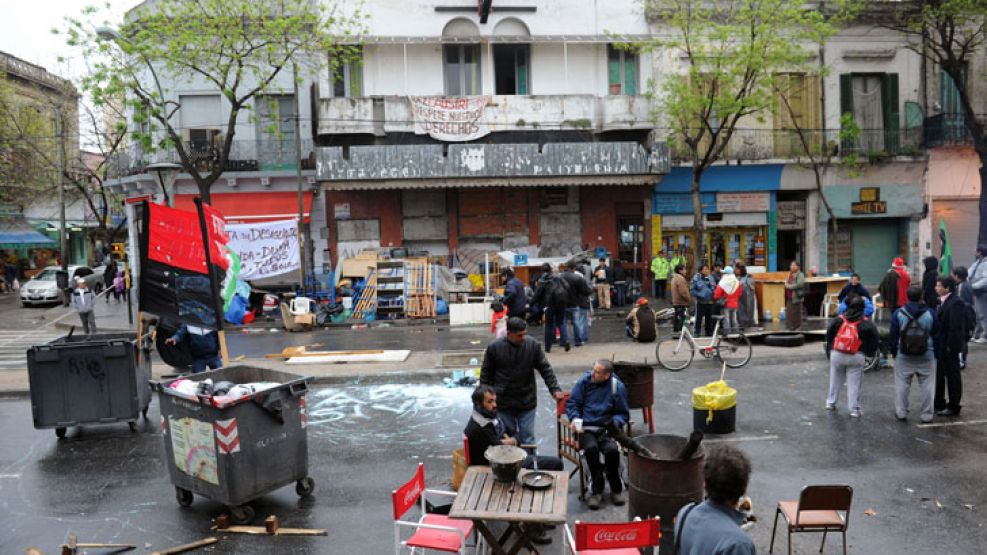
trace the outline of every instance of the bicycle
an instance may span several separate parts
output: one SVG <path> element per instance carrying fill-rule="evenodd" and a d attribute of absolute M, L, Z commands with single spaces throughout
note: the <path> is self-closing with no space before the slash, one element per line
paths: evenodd
<path fill-rule="evenodd" d="M 747 364 L 752 356 L 752 346 L 748 337 L 740 332 L 729 334 L 720 334 L 720 326 L 723 315 L 712 316 L 716 323 L 708 344 L 700 345 L 690 330 L 690 325 L 693 319 L 685 317 L 681 331 L 677 337 L 673 336 L 663 340 L 656 345 L 656 356 L 660 365 L 670 371 L 681 371 L 691 364 L 697 351 L 703 358 L 710 359 L 715 358 L 730 368 L 738 368 Z"/>

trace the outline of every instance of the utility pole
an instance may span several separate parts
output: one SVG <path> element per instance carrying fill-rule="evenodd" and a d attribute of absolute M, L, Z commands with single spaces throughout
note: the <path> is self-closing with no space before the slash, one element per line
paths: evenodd
<path fill-rule="evenodd" d="M 64 137 L 64 132 L 62 118 L 62 112 L 60 106 L 54 105 L 56 134 L 58 144 L 57 148 L 58 160 L 58 175 L 56 180 L 60 218 L 59 225 L 59 245 L 61 256 L 61 270 L 67 270 L 68 264 L 68 259 L 66 229 L 66 218 L 63 177 L 65 170 Z"/>
<path fill-rule="evenodd" d="M 293 89 L 294 95 L 294 126 L 296 157 L 296 171 L 298 206 L 298 225 L 300 257 L 300 268 L 301 290 L 304 297 L 306 287 L 306 247 L 304 229 L 304 208 L 302 162 L 300 128 L 300 108 L 298 78 L 298 67 L 297 62 L 292 62 Z"/>

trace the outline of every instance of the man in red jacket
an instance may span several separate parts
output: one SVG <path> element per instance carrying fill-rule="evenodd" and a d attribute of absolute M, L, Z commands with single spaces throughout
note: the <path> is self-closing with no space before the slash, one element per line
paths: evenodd
<path fill-rule="evenodd" d="M 911 283 L 911 279 L 906 268 L 903 260 L 900 256 L 893 259 L 892 267 L 899 277 L 897 284 L 898 291 L 897 300 L 897 306 L 893 307 L 896 309 L 904 305 L 907 300 L 907 291 Z"/>

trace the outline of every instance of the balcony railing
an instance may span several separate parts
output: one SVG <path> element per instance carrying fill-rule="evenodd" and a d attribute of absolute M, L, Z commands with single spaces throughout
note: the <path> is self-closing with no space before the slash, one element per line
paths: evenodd
<path fill-rule="evenodd" d="M 863 129 L 854 139 L 841 139 L 839 130 L 834 129 L 818 130 L 804 130 L 800 133 L 794 130 L 752 129 L 739 129 L 734 132 L 723 154 L 723 159 L 732 161 L 809 160 L 806 146 L 817 159 L 822 156 L 843 157 L 853 154 L 863 158 L 880 159 L 896 156 L 917 156 L 923 147 L 921 128 L 903 130 Z M 688 150 L 680 140 L 671 141 L 672 159 L 677 162 L 688 162 Z"/>
<path fill-rule="evenodd" d="M 973 143 L 972 137 L 965 125 L 965 118 L 963 114 L 945 113 L 926 118 L 924 122 L 924 139 L 926 148 L 931 148 L 945 146 L 958 146 L 969 145 Z M 976 114 L 977 120 L 983 123 L 987 123 L 987 114 Z"/>
<path fill-rule="evenodd" d="M 296 141 L 292 139 L 233 140 L 223 171 L 263 171 L 294 170 L 296 166 Z M 161 162 L 182 163 L 176 148 L 165 148 L 152 152 L 145 152 L 139 148 L 133 148 L 130 152 L 119 153 L 109 159 L 112 175 L 119 177 L 142 173 L 149 164 Z M 205 141 L 187 141 L 183 143 L 193 166 L 199 171 L 205 172 L 210 171 L 219 160 L 222 143 Z M 302 169 L 315 169 L 314 147 L 312 139 L 301 140 Z"/>

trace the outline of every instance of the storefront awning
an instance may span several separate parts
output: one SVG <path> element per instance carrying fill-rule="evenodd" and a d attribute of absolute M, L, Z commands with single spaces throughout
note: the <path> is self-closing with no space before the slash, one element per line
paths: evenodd
<path fill-rule="evenodd" d="M 294 192 L 245 192 L 243 193 L 223 193 L 211 195 L 212 207 L 219 211 L 231 223 L 249 223 L 291 219 L 298 219 L 298 195 Z M 186 210 L 195 210 L 194 200 L 199 195 L 183 194 L 175 196 L 175 208 Z M 310 221 L 313 194 L 307 191 L 302 193 L 304 207 L 303 214 L 306 223 Z"/>
<path fill-rule="evenodd" d="M 763 165 L 737 166 L 712 166 L 704 172 L 700 184 L 700 191 L 707 192 L 775 191 L 779 189 L 784 164 L 765 164 Z M 692 169 L 688 167 L 674 167 L 670 173 L 664 176 L 656 187 L 656 193 L 687 193 L 691 191 L 692 175 Z"/>
<path fill-rule="evenodd" d="M 651 186 L 657 181 L 658 175 L 589 175 L 585 176 L 531 177 L 504 177 L 461 179 L 432 179 L 412 180 L 406 179 L 355 181 L 323 181 L 327 190 L 339 191 L 344 190 L 383 190 L 494 187 L 555 187 L 578 186 Z"/>
<path fill-rule="evenodd" d="M 0 249 L 37 248 L 56 248 L 56 241 L 33 229 L 26 221 L 21 218 L 5 218 L 0 220 Z"/>

